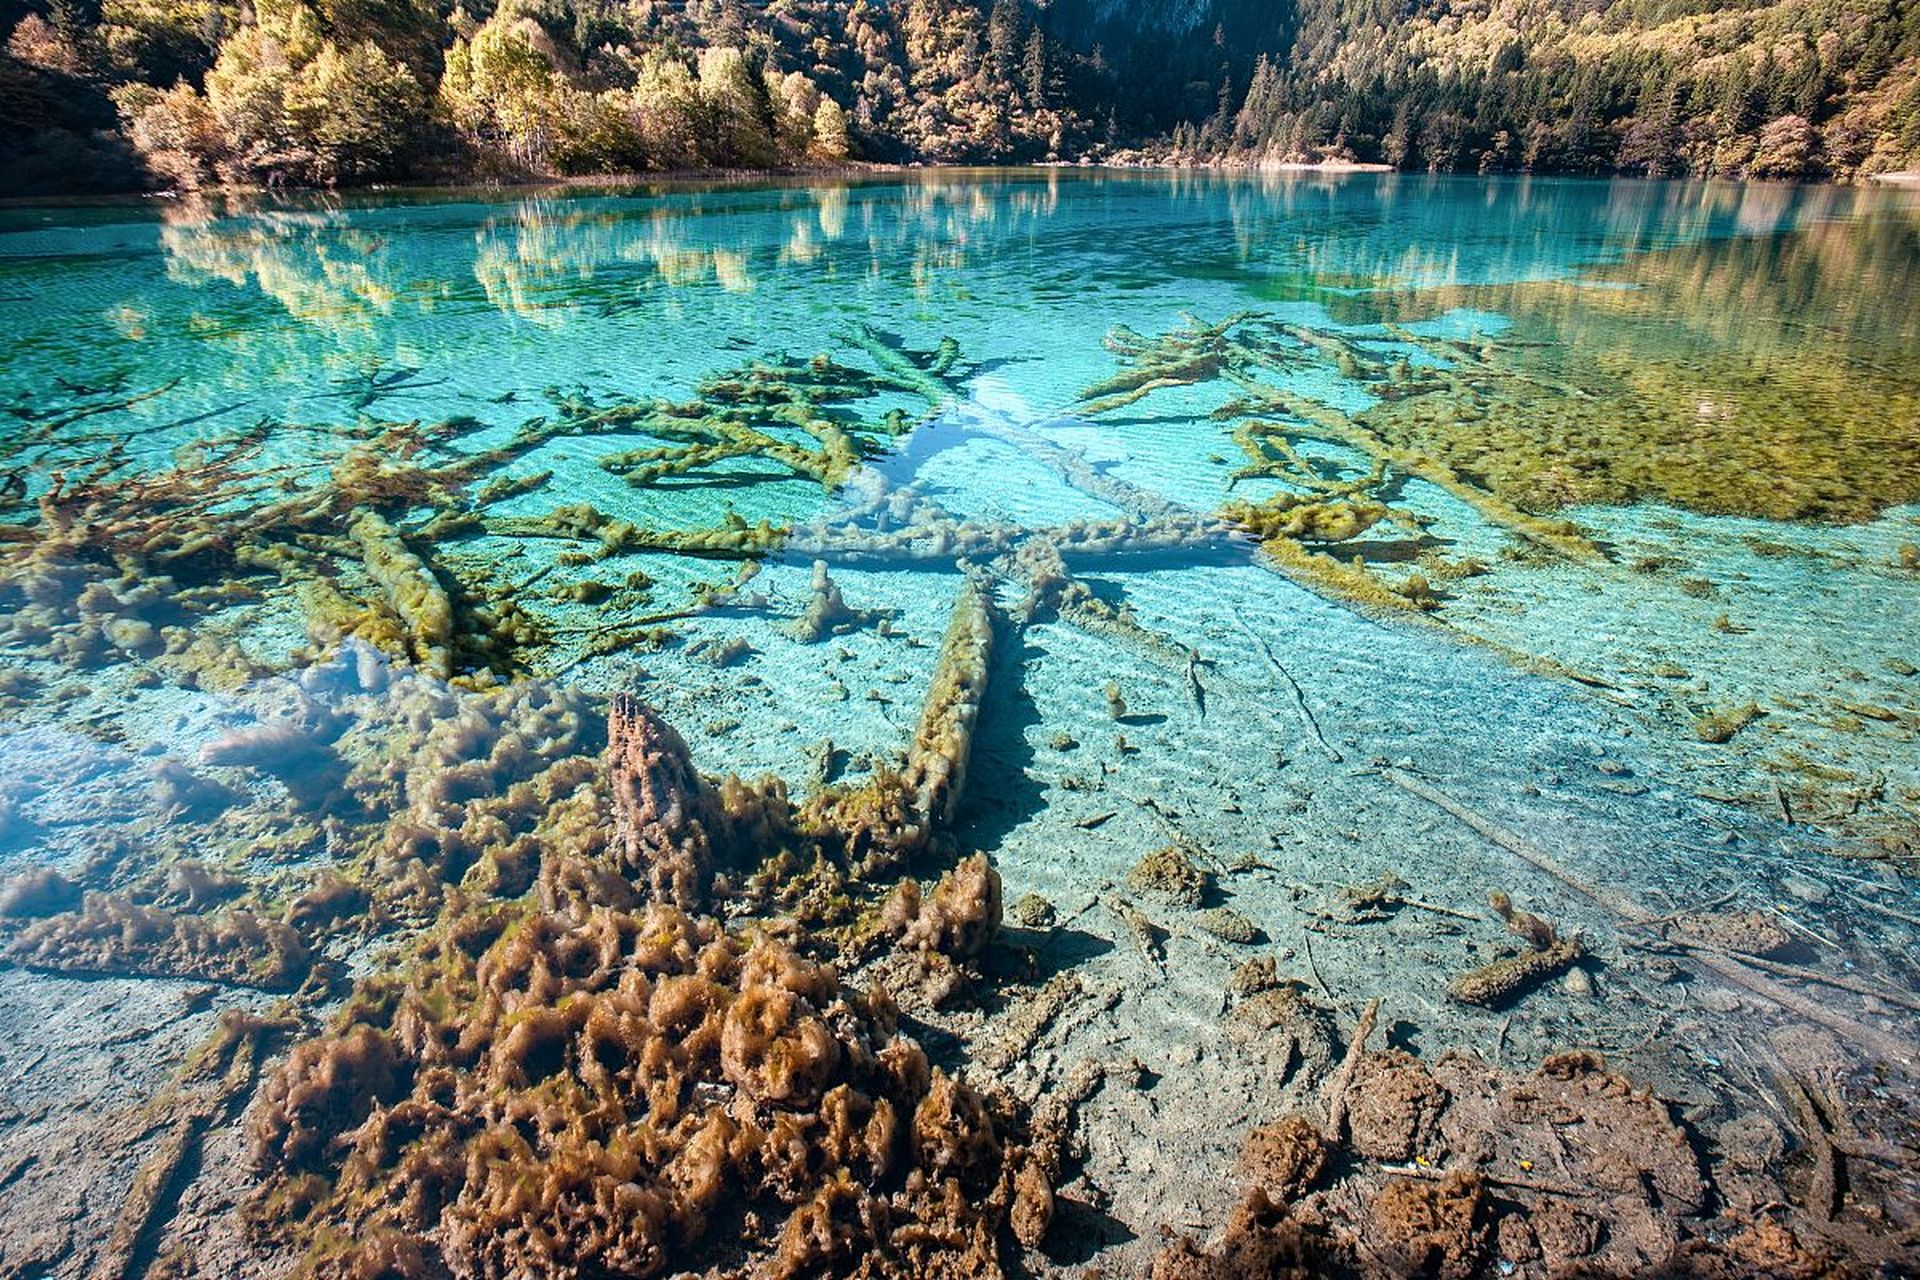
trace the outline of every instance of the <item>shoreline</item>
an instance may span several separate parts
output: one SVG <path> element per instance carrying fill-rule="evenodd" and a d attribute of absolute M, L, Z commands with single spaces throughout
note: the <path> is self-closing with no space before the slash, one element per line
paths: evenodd
<path fill-rule="evenodd" d="M 418 180 L 335 187 L 223 185 L 187 190 L 168 188 L 140 191 L 0 196 L 0 210 L 53 207 L 110 207 L 118 205 L 268 197 L 386 197 L 450 191 L 518 193 L 557 189 L 568 192 L 697 186 L 734 187 L 799 183 L 815 179 L 876 180 L 915 174 L 953 173 L 969 175 L 1104 171 L 1119 173 L 1205 173 L 1229 176 L 1298 175 L 1325 176 L 1503 177 L 1579 181 L 1618 181 L 1806 186 L 1920 188 L 1920 171 L 1908 170 L 1815 181 L 1738 178 L 1649 178 L 1642 175 L 1542 172 L 1432 174 L 1372 161 L 1243 161 L 1227 159 L 1181 162 L 1168 159 L 1133 158 L 1124 153 L 1110 157 L 1044 160 L 1016 164 L 984 163 L 852 162 L 836 165 L 763 169 L 705 168 L 581 175 L 530 176 L 516 179 L 494 177 L 465 181 L 446 175 L 424 176 Z"/>

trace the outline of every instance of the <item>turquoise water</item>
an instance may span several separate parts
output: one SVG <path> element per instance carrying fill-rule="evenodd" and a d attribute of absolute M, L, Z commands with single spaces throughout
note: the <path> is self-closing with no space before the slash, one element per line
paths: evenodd
<path fill-rule="evenodd" d="M 119 1066 L 136 1094 L 159 1093 L 223 1009 L 278 1010 L 317 1028 L 357 980 L 392 970 L 450 902 L 523 901 L 533 875 L 487 861 L 524 827 L 463 823 L 474 801 L 598 752 L 607 695 L 636 692 L 679 728 L 703 771 L 780 775 L 795 801 L 905 762 L 962 585 L 987 593 L 994 637 L 961 796 L 919 874 L 983 849 L 1016 899 L 1045 897 L 1065 933 L 1009 924 L 1016 945 L 1066 947 L 1089 981 L 1135 982 L 1141 961 L 1108 903 L 1140 856 L 1171 841 L 1199 851 L 1267 954 L 1345 1003 L 1384 994 L 1423 1051 L 1497 1043 L 1518 1061 L 1570 1044 L 1628 1048 L 1647 1077 L 1683 1089 L 1726 1052 L 1715 1037 L 1766 1033 L 1783 1015 L 1759 1004 L 1694 1037 L 1660 1037 L 1617 896 L 1656 914 L 1761 911 L 1811 951 L 1801 962 L 1911 993 L 1920 731 L 1920 196 L 1889 190 L 1472 179 L 938 172 L 868 182 L 520 193 L 466 192 L 0 209 L 0 613 L 0 873 L 52 866 L 76 886 L 184 917 L 240 905 L 292 920 L 305 949 L 340 966 L 334 984 L 264 978 L 143 942 L 10 945 L 0 998 L 13 1111 L 0 1150 L 30 1152 L 80 1121 L 34 1110 L 31 1075 Z M 1441 1001 L 1446 981 L 1504 939 L 1484 900 L 1496 887 L 1586 938 L 1601 994 L 1577 1000 L 1551 982 L 1498 1016 Z M 1226 973 L 1252 953 L 1163 906 L 1158 991 L 1099 1013 L 1100 1034 L 1154 1063 L 1210 1025 Z M 1391 871 L 1446 914 L 1301 946 L 1304 905 Z M 1232 1057 L 1128 1141 L 1180 1147 L 1265 1113 Z M 67 1222 L 51 1268 L 74 1273 L 110 1245 L 112 1209 L 58 1216 L 72 1188 L 45 1165 L 0 1191 L 13 1212 Z M 1103 1168 L 1133 1208 L 1136 1239 L 1192 1210 L 1177 1167 Z M 218 991 L 143 1039 L 88 1006 L 81 975 L 116 984 L 118 1008 L 157 1008 L 210 979 Z M 409 832 L 460 828 L 423 898 L 383 898 Z M 331 865 L 383 905 L 310 927 L 287 903 Z M 1262 549 L 1245 505 L 1317 504 L 1364 527 L 1281 531 Z M 965 1070 L 1000 1005 L 975 1023 L 912 1009 L 946 1061 Z M 801 911 L 800 943 L 857 971 L 871 956 Z M 1048 543 L 1086 596 L 1029 609 Z M 825 562 L 850 611 L 806 633 L 814 561 Z M 1110 407 L 1088 389 L 1159 359 L 1164 384 Z M 800 910 L 746 894 L 714 909 L 741 927 Z M 1888 1005 L 1828 990 L 1853 1022 L 1899 1034 Z M 1056 1049 L 1041 1047 L 1013 1072 L 1046 1081 Z M 220 869 L 218 887 L 196 890 L 182 860 Z M 1180 336 L 1250 311 L 1218 341 Z M 1551 854 L 1563 876 L 1515 855 L 1514 843 Z M 187 1195 L 183 1222 L 219 1217 Z"/>

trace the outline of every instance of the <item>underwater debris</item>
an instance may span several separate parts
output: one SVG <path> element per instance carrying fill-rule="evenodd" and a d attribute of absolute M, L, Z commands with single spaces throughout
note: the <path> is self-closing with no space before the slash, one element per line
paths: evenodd
<path fill-rule="evenodd" d="M 1497 960 L 1456 978 L 1448 987 L 1448 995 L 1458 1002 L 1493 1007 L 1506 1002 L 1541 980 L 1559 973 L 1575 963 L 1584 953 L 1577 940 L 1566 940 L 1547 948 Z"/>
<path fill-rule="evenodd" d="M 1388 870 L 1372 881 L 1356 885 L 1347 885 L 1340 887 L 1337 910 L 1328 914 L 1347 923 L 1370 923 L 1389 919 L 1406 901 L 1404 896 L 1412 887 L 1395 872 Z"/>
<path fill-rule="evenodd" d="M 1152 851 L 1142 857 L 1128 872 L 1125 883 L 1135 892 L 1151 893 L 1175 905 L 1191 908 L 1199 907 L 1212 886 L 1211 874 L 1196 865 L 1191 855 L 1191 847 L 1175 843 Z"/>
<path fill-rule="evenodd" d="M 1514 997 L 1542 979 L 1556 975 L 1576 963 L 1586 952 L 1577 936 L 1562 940 L 1551 925 L 1532 913 L 1514 908 L 1507 894 L 1497 890 L 1488 896 L 1491 907 L 1507 924 L 1509 932 L 1525 940 L 1530 949 L 1520 955 L 1501 958 L 1459 976 L 1448 986 L 1448 997 L 1462 1003 L 1486 1006 L 1498 1005 Z"/>
<path fill-rule="evenodd" d="M 0 917 L 16 919 L 52 916 L 71 911 L 82 904 L 82 892 L 79 886 L 55 869 L 43 867 L 36 867 L 0 881 Z"/>
<path fill-rule="evenodd" d="M 1037 893 L 1030 892 L 1023 895 L 1011 905 L 1007 913 L 1008 917 L 1018 926 L 1030 929 L 1050 929 L 1057 921 L 1057 912 L 1052 902 Z"/>
<path fill-rule="evenodd" d="M 1246 1280 L 1249 1276 L 1271 1280 L 1316 1280 L 1341 1271 L 1347 1264 L 1347 1254 L 1328 1238 L 1321 1220 L 1294 1218 L 1284 1205 L 1277 1205 L 1257 1186 L 1236 1205 L 1219 1239 L 1208 1249 L 1183 1235 L 1155 1257 L 1150 1280 Z"/>
<path fill-rule="evenodd" d="M 312 962 L 306 945 L 295 929 L 239 908 L 204 916 L 136 903 L 124 895 L 87 892 L 80 910 L 40 918 L 7 942 L 0 957 L 21 967 L 79 974 L 131 974 L 165 977 L 194 977 L 269 990 L 292 990 L 305 978 Z"/>
<path fill-rule="evenodd" d="M 1735 707 L 1709 710 L 1695 717 L 1691 725 L 1692 734 L 1703 743 L 1723 744 L 1729 741 L 1739 732 L 1765 714 L 1757 704 L 1750 702 Z"/>
<path fill-rule="evenodd" d="M 742 635 L 710 636 L 687 646 L 687 653 L 717 668 L 727 668 L 740 664 L 754 653 L 752 645 Z"/>
<path fill-rule="evenodd" d="M 409 655 L 428 673 L 444 680 L 452 675 L 453 611 L 447 592 L 424 560 L 407 547 L 397 530 L 375 511 L 363 511 L 348 526 L 349 535 L 360 548 L 368 575 L 382 589 L 390 606 L 407 627 Z"/>
<path fill-rule="evenodd" d="M 1245 915 L 1229 907 L 1222 906 L 1196 912 L 1191 919 L 1193 924 L 1205 932 L 1224 941 L 1239 944 L 1251 944 L 1260 940 L 1262 934 L 1259 928 Z"/>
<path fill-rule="evenodd" d="M 1794 953 L 1802 945 L 1773 917 L 1759 911 L 1736 913 L 1685 913 L 1664 923 L 1663 932 L 1685 943 L 1704 945 L 1762 958 L 1777 958 Z"/>
<path fill-rule="evenodd" d="M 1632 1275 L 1663 1267 L 1683 1249 L 1698 1259 L 1719 1257 L 1733 1231 L 1703 1217 L 1713 1202 L 1707 1177 L 1685 1127 L 1670 1116 L 1667 1104 L 1607 1069 L 1595 1054 L 1551 1056 L 1530 1074 L 1505 1070 L 1452 1052 L 1431 1064 L 1396 1050 L 1364 1054 L 1346 1090 L 1353 1136 L 1328 1143 L 1305 1117 L 1293 1113 L 1248 1135 L 1235 1173 L 1251 1184 L 1227 1230 L 1211 1250 L 1178 1239 L 1157 1261 L 1154 1275 L 1217 1277 L 1270 1274 L 1223 1269 L 1251 1243 L 1286 1244 L 1282 1275 L 1375 1274 L 1464 1277 L 1527 1266 L 1542 1274 Z"/>
<path fill-rule="evenodd" d="M 1230 332 L 1244 323 L 1263 318 L 1262 313 L 1247 311 L 1228 316 L 1224 321 L 1210 325 L 1184 312 L 1181 326 L 1156 339 L 1148 339 L 1121 325 L 1108 332 L 1104 344 L 1123 366 L 1120 372 L 1080 393 L 1081 411 L 1093 416 L 1130 405 L 1159 389 L 1199 384 L 1219 377 L 1224 370 L 1262 363 L 1266 353 L 1256 353 L 1250 345 L 1230 340 Z"/>
<path fill-rule="evenodd" d="M 310 728 L 291 719 L 282 718 L 233 729 L 204 745 L 198 755 L 201 765 L 244 768 L 266 774 L 280 782 L 303 809 L 319 811 L 338 795 L 348 769 L 335 750 Z"/>
<path fill-rule="evenodd" d="M 845 634 L 893 616 L 892 610 L 856 610 L 848 606 L 838 585 L 830 576 L 825 560 L 816 560 L 813 565 L 808 606 L 803 614 L 790 625 L 789 633 L 804 643 L 817 643 L 829 636 Z"/>
<path fill-rule="evenodd" d="M 1120 897 L 1107 897 L 1101 901 L 1124 927 L 1135 948 L 1147 963 L 1162 974 L 1165 970 L 1165 943 L 1167 932 L 1131 903 Z"/>
<path fill-rule="evenodd" d="M 1404 477 L 1423 479 L 1473 507 L 1489 523 L 1561 556 L 1590 563 L 1604 558 L 1598 548 L 1567 521 L 1546 517 L 1513 500 L 1499 489 L 1464 478 L 1481 472 L 1479 466 L 1455 468 L 1424 434 L 1409 428 L 1431 404 L 1478 398 L 1496 373 L 1470 353 L 1395 329 L 1392 340 L 1429 349 L 1437 359 L 1417 372 L 1375 356 L 1363 339 L 1273 321 L 1257 313 L 1240 313 L 1212 326 L 1186 315 L 1181 326 L 1151 340 L 1120 327 L 1106 341 L 1123 366 L 1122 372 L 1082 393 L 1080 411 L 1090 416 L 1111 412 L 1164 388 L 1221 381 L 1236 394 L 1213 415 L 1240 423 L 1232 433 L 1249 460 L 1234 479 L 1271 478 L 1286 487 L 1260 502 L 1229 501 L 1219 513 L 1257 537 L 1281 569 L 1360 604 L 1428 610 L 1443 602 L 1422 574 L 1391 585 L 1368 566 L 1368 557 L 1407 560 L 1428 545 L 1426 517 L 1391 507 L 1382 497 Z M 1314 367 L 1358 380 L 1379 397 L 1371 407 L 1353 413 L 1304 392 L 1280 391 L 1271 379 Z M 1399 530 L 1389 549 L 1370 547 L 1358 564 L 1329 557 L 1323 548 L 1353 541 L 1384 522 Z M 1357 468 L 1324 451 L 1305 455 L 1295 445 L 1305 439 L 1362 457 Z"/>

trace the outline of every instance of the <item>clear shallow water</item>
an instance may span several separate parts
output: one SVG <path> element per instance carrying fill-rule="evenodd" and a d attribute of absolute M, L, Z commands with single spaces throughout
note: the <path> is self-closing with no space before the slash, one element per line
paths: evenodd
<path fill-rule="evenodd" d="M 1825 964 L 1911 991 L 1920 574 L 1904 549 L 1920 540 L 1920 200 L 1905 192 L 1638 183 L 937 173 L 894 182 L 647 191 L 0 211 L 7 501 L 0 858 L 179 914 L 234 900 L 279 915 L 319 865 L 392 877 L 395 833 L 597 746 L 603 697 L 636 691 L 682 730 L 701 769 L 783 776 L 797 799 L 903 759 L 969 566 L 995 603 L 993 654 L 953 841 L 990 852 L 1012 900 L 1037 892 L 1084 937 L 1090 975 L 1139 961 L 1105 904 L 1140 855 L 1174 840 L 1205 852 L 1231 905 L 1297 970 L 1302 904 L 1392 871 L 1420 897 L 1472 915 L 1502 886 L 1622 967 L 1613 1002 L 1579 1003 L 1550 990 L 1498 1017 L 1439 1003 L 1444 982 L 1502 939 L 1497 923 L 1321 945 L 1313 976 L 1345 999 L 1386 992 L 1432 1048 L 1497 1044 L 1523 1059 L 1565 1044 L 1635 1047 L 1670 1085 L 1721 1052 L 1705 1039 L 1655 1045 L 1612 914 L 1389 778 L 1409 775 L 1658 914 L 1710 905 L 1780 914 Z M 137 949 L 14 950 L 6 1061 L 19 1074 L 44 1050 L 98 1063 L 118 1030 L 41 1034 L 68 972 L 128 974 L 130 1008 L 210 976 L 230 985 L 192 1017 L 263 1004 L 275 982 Z M 1156 906 L 1171 931 L 1159 995 L 1116 1005 L 1110 1032 L 1149 1059 L 1195 1036 L 1238 953 Z M 381 928 L 310 928 L 306 942 L 359 976 L 387 969 L 433 912 L 391 906 Z M 1240 501 L 1282 517 L 1304 502 L 1362 527 L 1272 530 L 1268 548 L 1214 518 Z M 1054 543 L 1093 604 L 1027 609 L 1041 543 Z M 818 637 L 796 634 L 818 556 L 855 612 Z M 507 899 L 528 881 L 466 850 L 434 874 Z M 1146 1161 L 1131 1185 L 1144 1214 L 1176 1220 L 1180 1179 Z M 1164 386 L 1110 407 L 1087 389 L 1158 360 Z M 1226 1061 L 1208 1103 L 1257 1120 L 1261 1108 Z M 158 1088 L 184 1054 L 170 1039 L 135 1056 L 140 1088 Z M 227 869 L 232 883 L 201 892 L 172 868 L 184 858 Z M 719 529 L 696 556 L 662 548 L 679 532 Z M 1179 331 L 1251 311 L 1261 313 L 1202 342 Z M 832 453 L 822 421 L 852 434 L 863 461 Z"/>

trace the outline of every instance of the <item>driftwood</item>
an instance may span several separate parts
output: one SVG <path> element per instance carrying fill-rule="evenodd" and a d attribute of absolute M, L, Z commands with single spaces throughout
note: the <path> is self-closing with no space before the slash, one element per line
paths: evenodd
<path fill-rule="evenodd" d="M 1326 1120 L 1322 1135 L 1330 1146 L 1338 1146 L 1345 1141 L 1347 1094 L 1377 1019 L 1380 1001 L 1377 997 L 1369 1001 L 1357 1024 L 1342 1061 L 1328 1087 Z"/>
<path fill-rule="evenodd" d="M 1911 1065 L 1920 1061 L 1920 1046 L 1901 1036 L 1876 1029 L 1769 979 L 1743 957 L 1689 950 L 1688 961 L 1793 1014 L 1827 1028 L 1844 1039 L 1889 1060 Z M 1488 840 L 1628 923 L 1642 926 L 1656 919 L 1656 914 L 1621 892 L 1589 884 L 1538 847 L 1407 772 L 1389 767 L 1379 771 L 1386 780 L 1415 796 L 1441 808 Z"/>

